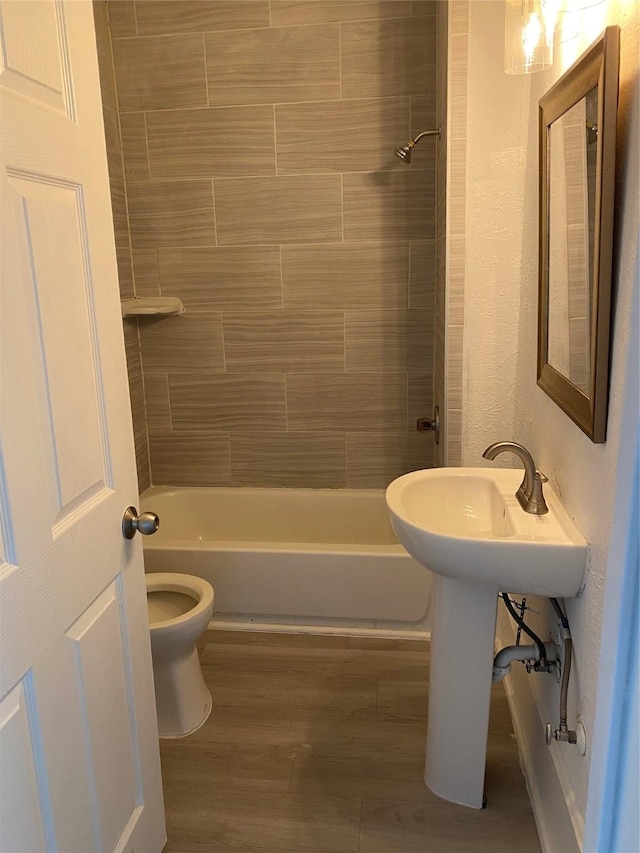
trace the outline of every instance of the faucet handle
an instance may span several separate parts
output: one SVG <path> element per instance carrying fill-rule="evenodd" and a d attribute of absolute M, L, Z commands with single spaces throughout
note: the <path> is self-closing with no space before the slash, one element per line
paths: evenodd
<path fill-rule="evenodd" d="M 543 492 L 543 484 L 548 482 L 548 478 L 543 473 L 536 469 L 531 492 L 528 502 L 529 512 L 539 515 L 548 513 L 548 507 L 545 500 Z"/>
<path fill-rule="evenodd" d="M 547 483 L 549 478 L 540 471 L 536 469 L 535 475 L 535 479 L 541 482 L 542 483 Z"/>

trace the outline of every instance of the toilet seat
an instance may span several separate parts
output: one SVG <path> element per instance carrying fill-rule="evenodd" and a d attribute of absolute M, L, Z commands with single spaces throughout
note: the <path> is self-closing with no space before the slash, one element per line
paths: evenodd
<path fill-rule="evenodd" d="M 214 595 L 211 585 L 196 576 L 187 576 L 176 573 L 151 573 L 145 575 L 147 593 L 160 592 L 176 592 L 193 599 L 195 605 L 184 614 L 167 619 L 149 622 L 152 629 L 160 629 L 164 627 L 175 626 L 195 618 L 213 605 Z"/>

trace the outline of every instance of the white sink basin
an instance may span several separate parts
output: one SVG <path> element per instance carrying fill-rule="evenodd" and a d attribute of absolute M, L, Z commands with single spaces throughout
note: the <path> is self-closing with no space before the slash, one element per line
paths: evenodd
<path fill-rule="evenodd" d="M 548 485 L 544 489 L 549 511 L 546 515 L 526 514 L 514 496 L 522 478 L 522 470 L 482 468 L 437 468 L 413 472 L 397 479 L 387 488 L 386 499 L 395 533 L 407 551 L 420 563 L 438 575 L 489 584 L 497 590 L 550 597 L 571 597 L 577 595 L 582 582 L 586 563 L 587 544 Z"/>
<path fill-rule="evenodd" d="M 395 534 L 404 547 L 419 563 L 434 572 L 431 609 L 432 621 L 425 782 L 429 788 L 444 799 L 473 808 L 483 808 L 487 736 L 489 719 L 498 591 L 554 597 L 577 596 L 583 579 L 587 555 L 587 544 L 548 485 L 544 490 L 549 512 L 543 516 L 525 513 L 515 496 L 523 475 L 521 470 L 481 468 L 442 468 L 414 472 L 396 479 L 387 489 L 386 498 Z"/>

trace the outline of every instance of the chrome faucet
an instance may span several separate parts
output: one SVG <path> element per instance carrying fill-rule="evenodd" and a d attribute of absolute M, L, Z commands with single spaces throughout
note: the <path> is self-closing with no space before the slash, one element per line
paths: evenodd
<path fill-rule="evenodd" d="M 490 460 L 494 460 L 498 454 L 508 451 L 517 455 L 523 464 L 525 471 L 524 478 L 515 495 L 524 511 L 533 514 L 543 515 L 549 511 L 543 495 L 543 484 L 549 480 L 544 474 L 537 470 L 533 459 L 528 450 L 521 445 L 510 441 L 502 441 L 491 444 L 483 453 L 483 457 Z"/>

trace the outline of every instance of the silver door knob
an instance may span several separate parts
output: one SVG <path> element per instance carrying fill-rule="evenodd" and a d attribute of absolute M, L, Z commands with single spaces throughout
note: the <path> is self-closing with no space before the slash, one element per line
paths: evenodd
<path fill-rule="evenodd" d="M 122 528 L 123 536 L 127 539 L 132 539 L 137 531 L 144 535 L 150 535 L 156 532 L 159 527 L 159 518 L 155 513 L 149 512 L 145 512 L 138 515 L 137 509 L 132 506 L 128 506 L 124 513 L 122 523 Z"/>

